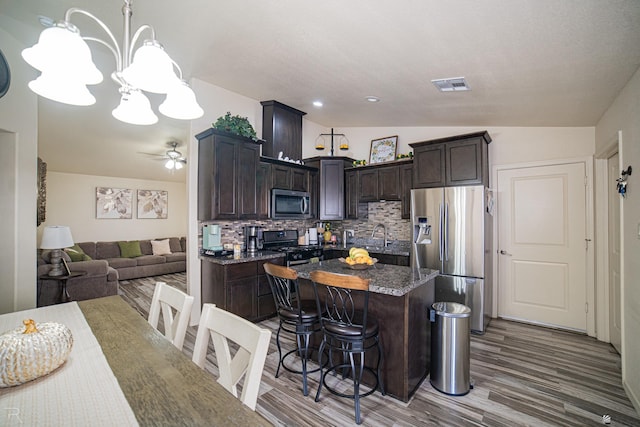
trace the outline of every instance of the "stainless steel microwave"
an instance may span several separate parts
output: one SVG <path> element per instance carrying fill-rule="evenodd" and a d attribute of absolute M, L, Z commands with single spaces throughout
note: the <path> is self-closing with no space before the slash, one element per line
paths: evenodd
<path fill-rule="evenodd" d="M 306 192 L 277 189 L 271 189 L 271 219 L 306 219 L 311 218 L 310 203 L 310 193 Z"/>

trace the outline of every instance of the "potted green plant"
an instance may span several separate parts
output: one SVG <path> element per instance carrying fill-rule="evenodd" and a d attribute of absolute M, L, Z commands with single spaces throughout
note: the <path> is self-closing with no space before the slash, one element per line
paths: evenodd
<path fill-rule="evenodd" d="M 213 125 L 214 128 L 220 130 L 232 133 L 255 140 L 257 139 L 255 130 L 250 123 L 247 117 L 242 117 L 238 115 L 232 116 L 229 111 L 223 116 L 219 117 Z"/>

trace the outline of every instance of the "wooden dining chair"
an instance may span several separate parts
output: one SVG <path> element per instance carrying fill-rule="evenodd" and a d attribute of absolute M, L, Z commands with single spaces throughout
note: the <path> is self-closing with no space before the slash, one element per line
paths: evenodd
<path fill-rule="evenodd" d="M 248 407 L 255 411 L 261 379 L 270 341 L 271 331 L 259 327 L 249 321 L 234 314 L 218 308 L 213 304 L 204 304 L 197 333 L 192 359 L 199 367 L 204 368 L 210 335 L 213 343 L 220 376 L 217 381 L 237 398 L 237 384 L 244 377 L 240 399 Z M 239 346 L 235 354 L 231 355 L 229 340 L 233 342 Z"/>
<path fill-rule="evenodd" d="M 192 306 L 195 298 L 163 282 L 156 282 L 156 286 L 154 292 L 149 313 L 148 322 L 152 327 L 158 329 L 158 325 L 160 313 L 162 312 L 164 328 L 164 335 L 168 339 L 180 350 L 182 349 L 190 317 Z"/>

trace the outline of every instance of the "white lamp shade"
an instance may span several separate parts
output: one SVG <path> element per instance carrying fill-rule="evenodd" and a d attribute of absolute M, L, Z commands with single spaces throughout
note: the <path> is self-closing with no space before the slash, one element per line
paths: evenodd
<path fill-rule="evenodd" d="M 46 226 L 43 232 L 40 248 L 43 249 L 59 249 L 73 246 L 74 244 L 70 229 L 68 226 Z"/>
<path fill-rule="evenodd" d="M 173 69 L 173 62 L 169 56 L 164 50 L 160 44 L 154 41 L 147 40 L 135 53 L 131 65 L 126 68 L 122 71 L 122 76 L 128 84 L 142 90 L 149 92 L 162 94 L 167 93 L 172 86 L 178 84 L 179 80 Z"/>
<path fill-rule="evenodd" d="M 149 100 L 140 90 L 132 89 L 127 93 L 123 93 L 119 106 L 115 109 L 112 112 L 113 117 L 123 122 L 138 125 L 149 125 L 157 123 L 158 118 L 151 109 Z"/>
<path fill-rule="evenodd" d="M 170 159 L 165 163 L 165 167 L 168 169 L 173 169 L 176 165 L 176 161 L 172 159 Z"/>
<path fill-rule="evenodd" d="M 73 31 L 67 27 L 54 26 L 43 30 L 37 43 L 32 47 L 22 50 L 22 56 L 27 63 L 43 73 L 53 72 L 84 84 L 97 84 L 103 81 L 103 76 L 93 62 L 90 49 L 77 31 Z"/>
<path fill-rule="evenodd" d="M 44 72 L 35 80 L 31 81 L 28 85 L 31 90 L 37 94 L 46 98 L 69 105 L 86 106 L 95 104 L 96 100 L 87 88 L 86 85 L 78 80 L 70 79 L 66 76 L 57 75 L 51 72 Z"/>
<path fill-rule="evenodd" d="M 179 161 L 175 161 L 175 166 L 174 166 L 176 170 L 179 170 L 183 168 L 183 162 Z"/>
<path fill-rule="evenodd" d="M 195 94 L 186 82 L 180 80 L 180 83 L 172 87 L 170 91 L 168 92 L 165 101 L 159 106 L 159 110 L 164 116 L 182 120 L 192 120 L 203 116 L 204 112 L 197 102 Z"/>

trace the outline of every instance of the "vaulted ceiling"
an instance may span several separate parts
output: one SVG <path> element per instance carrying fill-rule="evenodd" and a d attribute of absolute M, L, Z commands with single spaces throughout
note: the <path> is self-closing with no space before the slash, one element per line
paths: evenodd
<path fill-rule="evenodd" d="M 133 28 L 150 23 L 165 49 L 181 67 L 186 78 L 194 77 L 256 100 L 274 99 L 308 113 L 306 118 L 325 127 L 390 126 L 593 126 L 640 65 L 640 2 L 636 0 L 376 0 L 328 1 L 272 0 L 209 1 L 205 0 L 134 0 Z M 184 181 L 184 170 L 169 176 L 160 163 L 139 152 L 163 153 L 169 140 L 188 141 L 188 124 L 161 116 L 158 124 L 144 128 L 120 123 L 109 115 L 118 102 L 117 87 L 107 79 L 91 90 L 99 101 L 93 107 L 72 107 L 41 99 L 39 103 L 39 152 L 45 153 L 51 169 L 87 174 Z M 122 24 L 120 0 L 0 0 L 0 25 L 28 47 L 36 42 L 40 31 L 39 14 L 61 20 L 67 7 L 82 7 L 100 18 L 120 37 Z M 440 93 L 430 80 L 465 76 L 471 91 Z M 107 77 L 115 66 L 106 49 L 92 48 L 99 67 Z M 84 35 L 104 37 L 97 26 L 81 17 L 73 21 Z M 381 98 L 377 104 L 364 101 L 369 94 Z M 322 100 L 323 108 L 312 107 L 313 100 Z M 85 159 L 67 165 L 70 156 Z M 152 97 L 154 109 L 162 100 Z"/>

